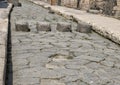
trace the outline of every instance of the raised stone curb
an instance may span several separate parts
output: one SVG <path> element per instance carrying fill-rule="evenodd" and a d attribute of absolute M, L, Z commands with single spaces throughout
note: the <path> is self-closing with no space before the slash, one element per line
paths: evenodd
<path fill-rule="evenodd" d="M 5 70 L 6 66 L 5 68 L 6 64 L 6 53 L 7 41 L 8 27 L 8 16 L 10 11 L 12 7 L 12 4 L 8 4 L 8 7 L 6 8 L 0 8 L 0 85 L 5 85 L 5 81 L 4 83 L 5 79 Z"/>
<path fill-rule="evenodd" d="M 108 38 L 117 43 L 120 44 L 120 20 L 114 19 L 115 18 L 106 17 L 101 15 L 86 13 L 88 12 L 73 9 L 59 6 L 52 6 L 48 4 L 37 0 L 38 1 L 33 0 L 29 0 L 32 2 L 36 4 L 40 5 L 45 8 L 51 8 L 51 10 L 59 14 L 61 14 L 61 15 L 70 19 L 73 19 L 79 22 L 80 21 L 87 23 L 93 26 L 93 30 L 94 30 L 105 37 Z"/>

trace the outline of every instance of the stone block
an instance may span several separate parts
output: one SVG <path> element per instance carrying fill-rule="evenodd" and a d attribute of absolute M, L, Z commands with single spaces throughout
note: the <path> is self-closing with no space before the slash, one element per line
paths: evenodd
<path fill-rule="evenodd" d="M 90 33 L 92 30 L 92 26 L 88 24 L 83 22 L 79 22 L 77 26 L 76 32 L 77 30 L 77 32 L 86 33 Z"/>
<path fill-rule="evenodd" d="M 19 7 L 23 5 L 18 1 L 20 0 L 13 0 L 13 2 L 14 6 L 18 6 Z"/>
<path fill-rule="evenodd" d="M 54 14 L 55 12 L 49 7 L 48 6 L 49 13 Z"/>
<path fill-rule="evenodd" d="M 21 21 L 17 21 L 15 24 L 16 30 L 17 31 L 29 32 L 30 30 L 28 26 L 28 23 L 23 20 L 19 20 Z"/>
<path fill-rule="evenodd" d="M 56 29 L 61 32 L 72 32 L 72 28 L 71 30 L 72 27 L 70 23 L 64 22 L 58 22 L 57 24 L 57 28 Z"/>
<path fill-rule="evenodd" d="M 97 14 L 101 13 L 100 12 L 99 10 L 95 10 L 89 9 L 91 10 L 87 10 L 88 13 Z"/>
<path fill-rule="evenodd" d="M 45 32 L 51 31 L 51 27 L 49 22 L 37 22 L 37 27 L 36 25 L 37 31 L 47 31 Z"/>

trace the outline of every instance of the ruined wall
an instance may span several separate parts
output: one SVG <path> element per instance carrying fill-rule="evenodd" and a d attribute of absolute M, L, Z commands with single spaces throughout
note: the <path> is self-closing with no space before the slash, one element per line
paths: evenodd
<path fill-rule="evenodd" d="M 117 0 L 117 6 L 114 7 L 115 15 L 115 17 L 120 19 L 120 0 Z"/>
<path fill-rule="evenodd" d="M 62 0 L 62 4 L 60 4 L 68 7 L 76 8 L 77 4 L 77 0 Z"/>
<path fill-rule="evenodd" d="M 103 11 L 101 13 L 108 15 L 114 15 L 119 16 L 120 14 L 120 0 L 80 0 L 79 6 L 78 9 L 87 10 L 91 9 L 94 10 L 98 10 Z M 77 0 L 61 0 L 61 5 L 64 6 L 70 7 L 73 8 L 77 8 Z M 59 0 L 42 0 L 49 3 L 51 3 L 51 1 L 54 2 L 53 5 L 57 5 L 58 1 Z"/>

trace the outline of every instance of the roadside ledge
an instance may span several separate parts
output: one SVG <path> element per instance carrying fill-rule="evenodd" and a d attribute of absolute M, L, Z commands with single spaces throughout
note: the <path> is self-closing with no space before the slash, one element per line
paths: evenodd
<path fill-rule="evenodd" d="M 8 26 L 9 20 L 8 22 L 9 16 L 8 18 L 11 8 L 12 8 L 12 4 L 8 4 L 8 7 L 6 8 L 0 8 L 0 85 L 5 85 L 5 80 L 6 66 L 5 68 L 6 64 L 6 58 L 7 48 L 6 50 L 7 46 L 7 40 L 8 30 Z"/>
<path fill-rule="evenodd" d="M 68 18 L 69 19 L 73 19 L 79 22 L 80 21 L 87 23 L 93 26 L 93 30 L 97 32 L 103 36 L 119 44 L 120 44 L 120 20 L 114 19 L 115 18 L 106 17 L 101 15 L 93 14 L 88 13 L 84 11 L 73 9 L 65 7 L 57 6 L 52 6 L 48 4 L 38 0 L 28 0 L 30 1 L 45 8 L 48 8 L 49 7 L 55 12 L 62 15 L 63 16 Z"/>

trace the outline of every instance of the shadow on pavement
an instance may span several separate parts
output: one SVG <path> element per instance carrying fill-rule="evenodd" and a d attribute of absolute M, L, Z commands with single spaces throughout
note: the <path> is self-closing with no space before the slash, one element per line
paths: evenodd
<path fill-rule="evenodd" d="M 11 14 L 9 16 L 8 32 L 8 36 L 7 45 L 7 54 L 6 58 L 7 56 L 6 60 L 7 58 L 6 71 L 6 76 L 5 85 L 13 85 L 13 71 L 12 58 L 12 46 L 11 33 L 11 24 L 10 20 Z M 12 11 L 12 10 L 11 9 L 11 11 Z"/>

